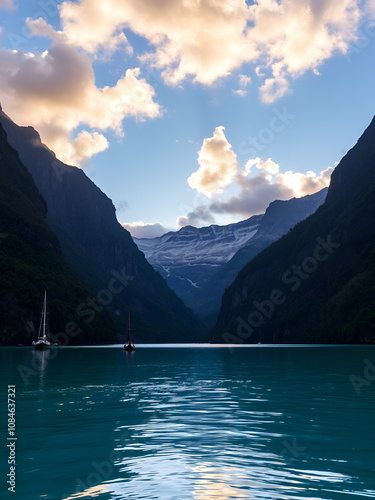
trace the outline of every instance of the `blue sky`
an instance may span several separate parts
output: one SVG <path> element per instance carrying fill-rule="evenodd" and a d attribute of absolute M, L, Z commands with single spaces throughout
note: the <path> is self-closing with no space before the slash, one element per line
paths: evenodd
<path fill-rule="evenodd" d="M 47 0 L 0 0 L 0 101 L 5 112 L 21 125 L 33 125 L 40 133 L 43 141 L 63 160 L 84 169 L 87 174 L 114 202 L 119 220 L 136 236 L 151 236 L 189 224 L 229 223 L 263 212 L 271 201 L 313 193 L 328 184 L 331 171 L 348 149 L 352 147 L 375 114 L 375 2 L 371 0 L 259 0 L 253 3 L 237 0 L 81 0 L 74 2 Z"/>

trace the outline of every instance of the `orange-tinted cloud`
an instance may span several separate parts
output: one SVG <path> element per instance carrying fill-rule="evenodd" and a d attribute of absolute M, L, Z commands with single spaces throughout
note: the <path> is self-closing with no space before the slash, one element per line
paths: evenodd
<path fill-rule="evenodd" d="M 0 50 L 0 79 L 1 97 L 4 110 L 20 125 L 31 125 L 38 129 L 44 143 L 54 151 L 60 159 L 69 163 L 79 163 L 88 159 L 92 155 L 104 150 L 108 145 L 103 135 L 98 132 L 111 130 L 120 135 L 123 134 L 123 121 L 127 116 L 139 120 L 158 117 L 161 111 L 160 107 L 154 100 L 155 93 L 152 87 L 141 77 L 139 69 L 128 69 L 113 87 L 98 88 L 95 84 L 95 77 L 90 57 L 69 44 L 63 32 L 56 32 L 42 19 L 34 21 L 28 20 L 31 34 L 53 38 L 51 45 L 44 53 L 26 53 L 22 51 Z M 74 139 L 74 132 L 79 127 L 88 127 L 90 131 L 83 131 Z"/>
<path fill-rule="evenodd" d="M 366 13 L 359 0 L 307 0 L 303 2 L 299 0 L 257 0 L 250 6 L 243 0 L 202 0 L 198 1 L 173 0 L 117 0 L 79 0 L 78 2 L 66 1 L 60 7 L 63 30 L 71 43 L 92 53 L 107 45 L 115 45 L 118 38 L 126 28 L 147 39 L 154 50 L 140 55 L 141 61 L 161 69 L 164 80 L 169 84 L 177 84 L 189 77 L 204 84 L 211 84 L 218 79 L 240 69 L 244 63 L 252 63 L 264 77 L 260 90 L 263 101 L 272 102 L 289 91 L 290 78 L 295 78 L 309 70 L 315 71 L 325 61 L 337 53 L 345 53 L 354 39 L 362 18 Z"/>
<path fill-rule="evenodd" d="M 224 127 L 216 127 L 213 137 L 204 140 L 198 159 L 200 167 L 188 180 L 190 186 L 210 199 L 209 203 L 201 203 L 185 215 L 178 217 L 177 222 L 178 227 L 190 224 L 196 226 L 215 222 L 215 214 L 229 214 L 247 218 L 256 214 L 264 213 L 269 204 L 276 199 L 285 200 L 315 193 L 328 186 L 334 168 L 330 167 L 318 174 L 311 171 L 305 173 L 288 171 L 280 174 L 280 166 L 270 158 L 264 160 L 257 158 L 248 160 L 243 168 L 237 160 L 236 155 L 224 134 Z"/>

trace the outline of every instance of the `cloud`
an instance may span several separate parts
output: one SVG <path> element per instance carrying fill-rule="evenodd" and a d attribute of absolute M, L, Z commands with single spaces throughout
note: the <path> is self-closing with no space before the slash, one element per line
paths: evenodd
<path fill-rule="evenodd" d="M 200 205 L 196 207 L 185 216 L 181 216 L 177 218 L 177 224 L 178 228 L 180 228 L 189 225 L 196 227 L 197 226 L 201 226 L 202 222 L 211 224 L 215 224 L 215 219 L 207 206 L 203 205 Z"/>
<path fill-rule="evenodd" d="M 144 54 L 141 60 L 162 70 L 165 81 L 175 85 L 191 75 L 199 83 L 210 84 L 218 78 L 228 75 L 232 70 L 240 67 L 244 60 L 250 60 L 255 54 L 251 43 L 246 36 L 246 29 L 248 14 L 248 8 L 243 0 L 233 0 L 229 1 L 217 0 L 199 2 L 182 0 L 160 0 L 156 2 L 148 0 L 105 0 L 82 0 L 78 2 L 65 1 L 59 8 L 64 31 L 72 43 L 92 52 L 106 45 L 126 27 L 135 33 L 144 37 L 154 46 L 155 51 Z"/>
<path fill-rule="evenodd" d="M 217 127 L 212 138 L 204 139 L 198 158 L 200 168 L 189 177 L 189 185 L 210 199 L 209 203 L 201 203 L 187 214 L 178 217 L 177 222 L 178 228 L 187 225 L 200 226 L 206 223 L 215 223 L 215 214 L 228 214 L 247 218 L 253 215 L 264 213 L 269 204 L 277 199 L 286 200 L 315 193 L 329 185 L 331 175 L 334 169 L 330 167 L 317 174 L 311 171 L 305 173 L 289 171 L 280 174 L 280 166 L 270 158 L 263 160 L 258 157 L 247 161 L 244 167 L 240 165 L 233 150 L 224 135 L 224 127 Z M 235 193 L 229 195 L 228 191 Z M 227 193 L 222 191 L 227 188 Z"/>
<path fill-rule="evenodd" d="M 103 151 L 108 148 L 109 144 L 107 140 L 103 135 L 96 132 L 92 134 L 86 131 L 82 131 L 72 142 L 72 146 L 73 152 L 71 155 L 78 159 L 79 164 L 85 164 L 87 160 L 98 153 Z"/>
<path fill-rule="evenodd" d="M 245 219 L 253 215 L 264 213 L 270 203 L 277 199 L 282 200 L 287 200 L 294 197 L 294 193 L 292 189 L 276 182 L 272 182 L 270 178 L 264 174 L 260 174 L 254 178 L 247 179 L 246 186 L 243 186 L 238 194 L 227 199 L 223 200 L 218 199 L 210 204 L 209 208 L 213 213 L 222 214 L 230 214 L 240 216 Z"/>
<path fill-rule="evenodd" d="M 223 200 L 221 199 L 214 200 L 209 207 L 210 211 L 214 213 L 239 215 L 244 218 L 257 214 L 264 213 L 269 204 L 276 199 L 283 200 L 287 200 L 296 197 L 300 197 L 315 193 L 329 185 L 331 175 L 333 171 L 332 167 L 327 168 L 318 175 L 313 172 L 304 173 L 288 171 L 284 174 L 278 172 L 278 165 L 270 159 L 263 163 L 259 158 L 250 162 L 262 171 L 255 175 L 251 175 L 251 170 L 247 169 L 236 177 L 236 182 L 239 192 L 235 195 Z"/>
<path fill-rule="evenodd" d="M 278 70 L 274 72 L 274 77 L 266 79 L 264 83 L 260 88 L 261 100 L 265 103 L 269 104 L 282 97 L 286 94 L 290 92 L 289 81 L 287 80 L 285 72 L 281 74 Z"/>
<path fill-rule="evenodd" d="M 222 191 L 223 188 L 231 183 L 238 171 L 239 165 L 237 158 L 226 138 L 224 132 L 225 128 L 220 126 L 215 129 L 212 137 L 204 139 L 203 144 L 198 154 L 199 169 L 188 178 L 188 182 L 190 186 L 209 198 L 215 194 Z"/>
<path fill-rule="evenodd" d="M 189 77 L 202 84 L 211 84 L 217 80 L 239 70 L 246 63 L 248 68 L 255 67 L 257 75 L 265 79 L 261 82 L 261 96 L 264 102 L 272 102 L 289 91 L 290 79 L 296 78 L 308 70 L 315 71 L 325 61 L 337 53 L 345 53 L 350 43 L 355 39 L 357 30 L 364 18 L 366 9 L 359 0 L 258 0 L 249 5 L 243 0 L 160 0 L 156 2 L 148 0 L 80 0 L 76 2 L 64 1 L 59 8 L 64 32 L 71 43 L 92 53 L 103 47 L 117 46 L 117 41 L 126 28 L 147 39 L 153 50 L 140 55 L 141 61 L 161 70 L 164 80 L 169 84 L 178 84 Z M 249 82 L 250 75 L 242 74 L 242 89 Z"/>
<path fill-rule="evenodd" d="M 109 146 L 104 136 L 97 132 L 111 130 L 119 135 L 123 134 L 122 121 L 129 116 L 140 120 L 159 117 L 161 111 L 160 107 L 154 100 L 155 90 L 141 77 L 139 68 L 128 69 L 113 87 L 98 88 L 95 84 L 95 77 L 90 57 L 68 44 L 64 33 L 55 31 L 42 18 L 35 21 L 28 20 L 28 24 L 32 34 L 51 37 L 52 41 L 51 46 L 43 53 L 25 53 L 21 51 L 0 50 L 0 84 L 3 108 L 21 125 L 32 125 L 40 132 L 42 139 L 57 155 L 63 161 L 77 164 L 88 159 L 90 154 L 96 154 Z M 91 131 L 84 130 L 74 139 L 74 132 L 79 126 L 97 130 Z"/>
<path fill-rule="evenodd" d="M 237 77 L 239 78 L 239 83 L 242 88 L 244 88 L 248 86 L 251 82 L 251 77 L 250 77 L 246 75 L 241 74 Z"/>
<path fill-rule="evenodd" d="M 237 95 L 241 97 L 245 97 L 247 94 L 247 90 L 244 89 L 252 82 L 251 77 L 241 74 L 239 75 L 238 76 L 239 84 L 241 88 L 237 90 L 232 90 L 232 94 Z"/>
<path fill-rule="evenodd" d="M 138 222 L 130 223 L 123 223 L 122 226 L 129 231 L 132 236 L 138 238 L 153 238 L 161 236 L 169 231 L 159 222 L 155 223 L 145 223 L 142 221 Z"/>
<path fill-rule="evenodd" d="M 278 3 L 267 0 L 260 0 L 250 8 L 253 18 L 254 26 L 250 36 L 258 44 L 263 46 L 262 54 L 267 56 L 266 62 L 263 66 L 271 69 L 272 77 L 266 79 L 261 89 L 261 96 L 264 102 L 272 102 L 286 93 L 290 87 L 288 77 L 296 78 L 308 70 L 316 71 L 323 62 L 337 53 L 345 53 L 348 49 L 350 42 L 355 39 L 356 33 L 361 21 L 361 13 L 358 0 L 335 0 L 321 1 L 311 0 L 303 2 L 296 0 L 285 0 Z"/>
<path fill-rule="evenodd" d="M 245 97 L 247 95 L 247 91 L 242 89 L 237 89 L 239 90 L 232 90 L 232 93 L 235 95 L 237 95 L 241 97 Z"/>
<path fill-rule="evenodd" d="M 263 170 L 273 175 L 278 174 L 280 168 L 278 164 L 272 161 L 270 157 L 267 161 L 262 161 L 258 156 L 258 158 L 250 160 L 246 163 L 245 168 L 245 175 L 249 175 L 249 174 L 251 170 L 252 166 L 256 166 L 259 170 Z"/>
<path fill-rule="evenodd" d="M 310 170 L 305 174 L 297 172 L 288 171 L 284 174 L 281 173 L 276 176 L 276 182 L 279 184 L 287 187 L 293 189 L 295 196 L 299 197 L 314 193 L 328 186 L 330 182 L 331 175 L 334 169 L 333 167 L 329 167 L 318 175 Z"/>

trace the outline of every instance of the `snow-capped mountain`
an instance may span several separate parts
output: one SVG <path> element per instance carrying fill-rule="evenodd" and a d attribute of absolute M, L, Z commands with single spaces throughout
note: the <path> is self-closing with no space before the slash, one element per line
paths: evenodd
<path fill-rule="evenodd" d="M 132 238 L 151 264 L 166 280 L 168 284 L 199 316 L 212 315 L 220 306 L 221 295 L 225 289 L 234 279 L 241 268 L 259 252 L 285 234 L 296 224 L 314 212 L 325 200 L 327 188 L 318 193 L 300 198 L 286 201 L 276 201 L 271 203 L 264 214 L 255 216 L 243 221 L 223 226 L 216 225 L 200 228 L 187 226 L 176 232 L 169 232 L 157 238 L 146 239 Z"/>
<path fill-rule="evenodd" d="M 133 238 L 139 248 L 145 255 L 147 259 L 155 269 L 162 275 L 181 298 L 193 288 L 198 288 L 220 268 L 233 257 L 236 252 L 241 248 L 256 234 L 263 215 L 256 215 L 244 221 L 223 226 L 213 225 L 208 227 L 198 228 L 187 226 L 176 232 L 168 232 L 160 237 L 149 239 Z"/>
<path fill-rule="evenodd" d="M 186 303 L 208 326 L 214 321 L 219 310 L 222 296 L 225 290 L 234 280 L 243 267 L 259 253 L 271 244 L 279 239 L 298 223 L 314 213 L 320 205 L 324 203 L 329 188 L 325 188 L 317 193 L 300 198 L 294 198 L 287 201 L 276 200 L 269 205 L 261 221 L 257 232 L 236 252 L 232 258 L 215 272 L 201 287 L 193 289 L 182 298 Z"/>

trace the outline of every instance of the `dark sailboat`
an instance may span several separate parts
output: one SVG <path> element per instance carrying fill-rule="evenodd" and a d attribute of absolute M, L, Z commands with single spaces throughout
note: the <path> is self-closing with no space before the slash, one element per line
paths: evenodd
<path fill-rule="evenodd" d="M 129 308 L 128 315 L 128 327 L 127 331 L 128 335 L 127 343 L 124 345 L 123 350 L 128 351 L 134 351 L 135 349 L 135 345 L 131 343 L 130 336 L 131 329 L 130 324 L 130 310 Z"/>

